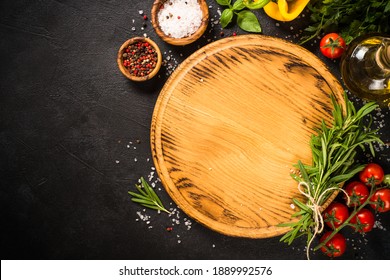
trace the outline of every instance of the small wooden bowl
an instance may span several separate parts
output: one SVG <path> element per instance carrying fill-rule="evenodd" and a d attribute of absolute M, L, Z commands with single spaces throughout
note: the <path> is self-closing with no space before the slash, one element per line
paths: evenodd
<path fill-rule="evenodd" d="M 161 66 L 162 62 L 162 55 L 160 50 L 158 46 L 155 42 L 148 38 L 142 37 L 135 37 L 130 39 L 123 43 L 118 52 L 117 59 L 118 66 L 123 75 L 129 79 L 133 81 L 140 82 L 148 80 L 155 76 L 158 72 Z M 130 45 L 137 42 L 147 42 L 153 47 L 157 54 L 157 60 L 156 65 L 152 71 L 148 74 L 144 76 L 138 76 L 132 75 L 129 71 L 123 64 L 123 55 L 125 51 L 126 48 Z"/>
<path fill-rule="evenodd" d="M 207 28 L 208 23 L 209 19 L 209 14 L 208 5 L 205 0 L 198 0 L 202 13 L 202 17 L 201 24 L 197 31 L 189 36 L 181 38 L 176 38 L 169 36 L 162 31 L 159 24 L 158 17 L 158 13 L 160 10 L 161 6 L 169 0 L 156 0 L 152 7 L 151 16 L 152 24 L 156 32 L 161 39 L 168 43 L 172 45 L 177 45 L 181 46 L 186 45 L 192 43 L 201 37 Z"/>

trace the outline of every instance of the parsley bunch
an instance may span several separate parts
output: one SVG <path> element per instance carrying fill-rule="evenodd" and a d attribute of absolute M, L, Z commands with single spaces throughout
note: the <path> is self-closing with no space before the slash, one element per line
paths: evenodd
<path fill-rule="evenodd" d="M 310 24 L 305 30 L 305 35 L 300 39 L 302 44 L 318 36 L 323 32 L 327 33 L 332 32 L 339 32 L 348 45 L 354 38 L 364 34 L 377 32 L 380 33 L 390 33 L 390 0 L 312 0 L 307 6 L 311 12 L 310 20 Z"/>

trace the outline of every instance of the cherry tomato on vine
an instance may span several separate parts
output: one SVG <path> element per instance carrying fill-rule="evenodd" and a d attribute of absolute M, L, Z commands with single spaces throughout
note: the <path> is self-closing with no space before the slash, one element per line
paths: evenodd
<path fill-rule="evenodd" d="M 358 206 L 365 202 L 367 199 L 369 195 L 369 191 L 366 185 L 361 182 L 357 181 L 353 181 L 349 183 L 346 185 L 345 190 L 348 195 L 350 199 L 350 205 L 351 207 Z M 345 195 L 344 199 L 347 201 L 347 197 Z"/>
<path fill-rule="evenodd" d="M 332 202 L 326 209 L 323 214 L 324 220 L 329 227 L 333 229 L 338 228 L 342 223 L 343 225 L 344 221 L 348 219 L 349 215 L 348 207 L 344 204 L 337 202 Z"/>
<path fill-rule="evenodd" d="M 346 48 L 346 44 L 345 41 L 339 34 L 335 33 L 329 33 L 322 38 L 320 42 L 320 50 L 323 55 L 329 58 L 333 59 L 340 58 Z"/>
<path fill-rule="evenodd" d="M 384 172 L 381 166 L 375 163 L 370 163 L 365 166 L 365 167 L 359 174 L 359 179 L 364 183 L 367 185 L 371 185 L 370 181 L 374 179 L 375 183 L 375 185 L 377 185 L 381 184 L 384 179 Z"/>
<path fill-rule="evenodd" d="M 355 230 L 361 232 L 367 232 L 371 231 L 373 227 L 375 222 L 375 219 L 374 214 L 368 209 L 364 208 L 357 212 L 357 213 L 350 221 Z"/>
<path fill-rule="evenodd" d="M 346 249 L 346 240 L 342 234 L 338 233 L 337 233 L 327 242 L 321 247 L 321 251 L 325 253 L 327 256 L 332 257 L 338 257 L 344 254 L 344 253 Z M 321 243 L 325 241 L 329 236 L 332 232 L 328 231 L 330 232 L 327 232 L 321 237 L 320 242 Z"/>
<path fill-rule="evenodd" d="M 390 210 L 390 189 L 380 189 L 375 192 L 371 198 L 370 201 L 374 202 L 374 204 L 370 204 L 372 208 L 379 212 L 386 212 Z"/>

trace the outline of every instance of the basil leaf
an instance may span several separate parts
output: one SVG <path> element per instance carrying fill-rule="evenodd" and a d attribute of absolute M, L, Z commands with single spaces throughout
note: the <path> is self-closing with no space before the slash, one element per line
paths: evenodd
<path fill-rule="evenodd" d="M 247 10 L 243 10 L 237 14 L 237 23 L 240 28 L 245 31 L 250 32 L 255 32 L 259 33 L 262 31 L 261 28 L 260 24 L 257 18 L 253 12 Z"/>
<path fill-rule="evenodd" d="M 245 5 L 243 4 L 243 0 L 236 0 L 238 1 L 234 2 L 232 9 L 235 11 L 239 11 L 245 8 Z"/>
<path fill-rule="evenodd" d="M 222 28 L 224 28 L 232 21 L 233 15 L 233 11 L 231 9 L 227 8 L 228 9 L 223 10 L 222 15 L 221 13 L 220 21 Z"/>
<path fill-rule="evenodd" d="M 216 0 L 216 2 L 220 5 L 226 6 L 230 6 L 231 2 L 231 0 Z"/>

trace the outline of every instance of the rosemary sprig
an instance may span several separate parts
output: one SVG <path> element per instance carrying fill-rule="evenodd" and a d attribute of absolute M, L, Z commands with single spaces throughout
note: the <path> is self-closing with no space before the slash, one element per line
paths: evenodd
<path fill-rule="evenodd" d="M 137 203 L 145 207 L 156 210 L 163 211 L 169 214 L 171 214 L 163 205 L 160 199 L 157 195 L 153 189 L 146 181 L 143 177 L 140 178 L 141 184 L 137 184 L 135 185 L 139 193 L 128 191 L 128 194 L 132 196 L 132 201 Z"/>
<path fill-rule="evenodd" d="M 335 97 L 331 95 L 333 107 L 333 125 L 328 128 L 323 120 L 321 126 L 311 138 L 309 143 L 312 151 L 312 161 L 311 165 L 305 165 L 300 160 L 295 167 L 299 169 L 301 176 L 291 175 L 298 183 L 303 182 L 306 187 L 304 192 L 312 198 L 305 203 L 293 198 L 293 201 L 301 210 L 292 216 L 300 219 L 296 222 L 278 225 L 281 226 L 288 226 L 292 229 L 282 237 L 281 241 L 291 244 L 296 238 L 307 234 L 308 245 L 312 238 L 316 225 L 313 208 L 313 200 L 318 205 L 322 205 L 334 193 L 328 189 L 341 188 L 343 183 L 350 179 L 365 167 L 355 163 L 355 157 L 359 148 L 363 151 L 368 147 L 373 156 L 375 155 L 373 144 L 374 142 L 383 143 L 377 135 L 377 130 L 371 130 L 371 126 L 372 120 L 369 114 L 379 106 L 373 102 L 367 103 L 357 111 L 352 102 L 348 100 L 346 92 L 344 93 L 345 109 L 344 115 L 341 105 L 336 102 Z M 363 124 L 365 117 L 370 117 L 368 125 Z"/>

